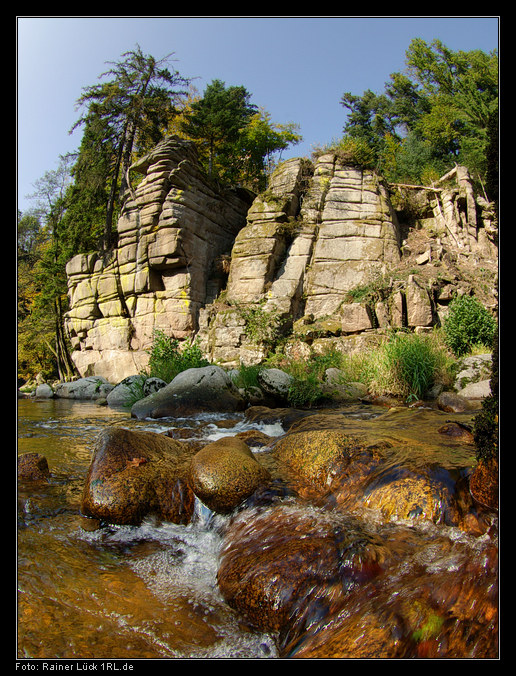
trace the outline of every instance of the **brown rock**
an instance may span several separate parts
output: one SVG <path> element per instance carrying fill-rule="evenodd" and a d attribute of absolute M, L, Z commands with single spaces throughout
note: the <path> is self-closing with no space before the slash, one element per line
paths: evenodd
<path fill-rule="evenodd" d="M 314 488 L 325 491 L 332 476 L 340 472 L 342 466 L 347 464 L 351 456 L 362 447 L 359 439 L 339 429 L 310 429 L 302 431 L 292 431 L 276 443 L 273 450 L 274 455 L 285 469 L 293 478 Z M 331 425 L 331 416 L 320 416 L 326 418 Z"/>
<path fill-rule="evenodd" d="M 209 444 L 195 454 L 191 461 L 190 472 L 190 481 L 194 492 L 207 507 L 218 513 L 228 513 L 232 511 L 255 491 L 259 487 L 270 479 L 270 475 L 267 469 L 260 464 L 244 441 L 235 437 L 226 437 Z"/>
<path fill-rule="evenodd" d="M 368 508 L 379 510 L 384 518 L 391 520 L 427 520 L 437 524 L 458 525 L 460 519 L 453 492 L 445 482 L 441 482 L 423 473 L 418 474 L 407 471 L 396 471 L 390 477 L 388 472 L 366 490 L 364 503 Z"/>
<path fill-rule="evenodd" d="M 42 455 L 38 453 L 26 453 L 18 456 L 18 462 L 17 473 L 19 479 L 34 480 L 46 480 L 50 475 L 47 459 Z"/>
<path fill-rule="evenodd" d="M 81 509 L 83 515 L 118 524 L 138 524 L 147 514 L 156 513 L 159 518 L 177 523 L 188 523 L 193 513 L 194 495 L 187 481 L 187 468 L 192 452 L 188 447 L 165 436 L 151 432 L 134 431 L 113 427 L 102 431 L 97 440 L 83 493 Z"/>
<path fill-rule="evenodd" d="M 437 431 L 441 434 L 446 435 L 452 438 L 460 440 L 466 443 L 474 443 L 474 438 L 472 432 L 459 423 L 453 422 L 448 422 L 441 426 Z"/>
<path fill-rule="evenodd" d="M 499 473 L 498 460 L 495 458 L 484 460 L 480 460 L 473 473 L 470 479 L 470 490 L 474 499 L 482 505 L 492 509 L 498 509 L 499 497 Z"/>
<path fill-rule="evenodd" d="M 472 408 L 468 400 L 464 397 L 458 394 L 450 392 L 443 392 L 438 396 L 437 403 L 439 409 L 451 413 L 458 413 L 467 411 Z"/>
<path fill-rule="evenodd" d="M 234 520 L 226 533 L 221 552 L 221 561 L 217 577 L 220 590 L 227 603 L 245 616 L 252 625 L 263 631 L 286 631 L 291 635 L 323 612 L 328 612 L 335 606 L 339 607 L 350 590 L 375 576 L 381 569 L 385 553 L 380 541 L 348 518 L 320 510 L 302 511 L 292 505 L 283 504 L 264 511 L 245 510 Z"/>

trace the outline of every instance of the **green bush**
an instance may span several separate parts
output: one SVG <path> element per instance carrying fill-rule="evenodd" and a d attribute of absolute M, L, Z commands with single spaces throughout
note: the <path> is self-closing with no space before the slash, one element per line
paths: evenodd
<path fill-rule="evenodd" d="M 278 310 L 265 310 L 263 306 L 266 300 L 263 300 L 253 306 L 249 307 L 241 307 L 239 311 L 245 322 L 245 334 L 250 341 L 255 344 L 260 344 L 269 350 L 273 349 L 280 338 L 282 327 L 285 322 Z"/>
<path fill-rule="evenodd" d="M 181 348 L 178 339 L 171 338 L 162 331 L 156 330 L 154 334 L 154 340 L 151 349 L 148 351 L 150 355 L 148 367 L 150 377 L 157 377 L 167 382 L 171 382 L 176 375 L 181 372 L 190 368 L 197 368 L 209 365 L 209 361 L 204 358 L 200 349 L 197 343 L 192 341 L 186 341 Z"/>
<path fill-rule="evenodd" d="M 287 397 L 289 402 L 292 406 L 309 407 L 329 397 L 322 389 L 326 369 L 340 366 L 343 354 L 336 349 L 328 349 L 321 354 L 312 352 L 309 359 L 299 361 L 287 359 L 279 363 L 278 367 L 284 370 L 293 377 L 293 381 L 289 388 Z M 272 366 L 274 362 L 271 358 L 270 362 Z"/>
<path fill-rule="evenodd" d="M 367 168 L 374 168 L 376 164 L 376 160 L 374 151 L 368 143 L 363 139 L 349 136 L 344 136 L 339 140 L 321 148 L 315 149 L 313 155 L 315 159 L 320 155 L 328 153 L 333 153 L 346 165 L 357 166 Z"/>
<path fill-rule="evenodd" d="M 241 364 L 239 368 L 238 373 L 233 379 L 233 381 L 237 387 L 241 388 L 247 391 L 253 388 L 259 388 L 258 373 L 264 367 L 261 365 L 247 365 Z"/>
<path fill-rule="evenodd" d="M 443 326 L 447 344 L 456 356 L 462 356 L 468 353 L 474 345 L 479 343 L 491 346 L 497 325 L 495 320 L 485 308 L 472 296 L 460 296 L 452 301 L 448 315 L 444 321 Z"/>

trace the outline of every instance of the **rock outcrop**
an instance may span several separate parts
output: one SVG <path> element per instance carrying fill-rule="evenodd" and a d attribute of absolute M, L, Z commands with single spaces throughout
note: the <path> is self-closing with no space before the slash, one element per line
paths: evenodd
<path fill-rule="evenodd" d="M 201 171 L 194 144 L 169 137 L 130 168 L 144 176 L 124 205 L 117 225 L 118 245 L 112 253 L 104 258 L 97 254 L 75 256 L 67 265 L 70 305 L 66 323 L 74 352 L 73 359 L 81 375 L 101 375 L 115 382 L 138 372 L 145 366 L 148 356 L 145 351 L 152 343 L 154 330 L 159 329 L 176 338 L 184 338 L 197 332 L 198 310 L 218 294 L 217 258 L 229 252 L 239 230 L 243 227 L 250 202 L 248 194 L 245 190 L 220 190 L 209 182 Z"/>
<path fill-rule="evenodd" d="M 125 202 L 118 224 L 118 246 L 105 259 L 96 254 L 75 256 L 68 264 L 70 307 L 66 320 L 76 366 L 82 376 L 100 375 L 115 383 L 145 367 L 156 328 L 177 339 L 196 337 L 209 360 L 224 366 L 259 363 L 280 334 L 290 333 L 293 341 L 311 344 L 320 338 L 336 340 L 344 352 L 363 348 L 361 337 L 392 327 L 407 327 L 420 331 L 440 323 L 453 296 L 462 293 L 482 293 L 485 306 L 496 307 L 497 223 L 492 204 L 474 193 L 472 181 L 463 167 L 457 167 L 431 187 L 388 185 L 372 170 L 344 164 L 336 154 L 323 154 L 313 161 L 304 158 L 288 160 L 277 167 L 266 191 L 254 198 L 244 189 L 224 190 L 212 185 L 201 171 L 194 145 L 170 136 L 131 168 L 144 177 Z"/>
<path fill-rule="evenodd" d="M 493 208 L 483 197 L 475 197 L 471 181 L 464 167 L 456 167 L 432 188 L 387 185 L 374 171 L 345 165 L 334 153 L 320 156 L 313 165 L 302 159 L 288 160 L 272 175 L 268 191 L 257 197 L 247 215 L 247 225 L 238 234 L 232 251 L 228 285 L 218 302 L 201 309 L 199 335 L 205 354 L 224 365 L 259 363 L 266 353 L 268 336 L 265 330 L 291 332 L 289 348 L 303 352 L 302 344 L 317 345 L 321 340 L 346 353 L 374 345 L 383 329 L 406 327 L 421 332 L 441 323 L 454 295 L 481 293 L 483 304 L 494 309 L 497 303 L 496 280 L 497 269 L 496 224 Z M 255 304 L 254 324 L 262 322 L 261 342 L 245 308 Z"/>

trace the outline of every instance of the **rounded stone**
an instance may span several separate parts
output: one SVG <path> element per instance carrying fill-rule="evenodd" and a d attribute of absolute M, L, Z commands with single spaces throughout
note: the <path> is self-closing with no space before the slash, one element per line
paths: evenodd
<path fill-rule="evenodd" d="M 242 440 L 235 437 L 225 437 L 206 446 L 195 454 L 190 464 L 190 479 L 195 495 L 210 509 L 218 513 L 229 513 L 250 496 L 262 485 L 270 479 L 270 475 L 267 469 L 258 462 L 249 448 Z"/>

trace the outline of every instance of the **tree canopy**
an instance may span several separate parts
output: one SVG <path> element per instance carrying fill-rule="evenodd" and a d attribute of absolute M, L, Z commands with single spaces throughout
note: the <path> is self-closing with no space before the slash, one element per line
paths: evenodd
<path fill-rule="evenodd" d="M 473 174 L 485 179 L 488 171 L 488 148 L 497 132 L 496 123 L 498 116 L 498 59 L 496 51 L 487 54 L 479 50 L 454 52 L 437 39 L 428 44 L 424 40 L 417 38 L 411 42 L 406 54 L 407 70 L 403 73 L 393 73 L 382 94 L 367 90 L 360 96 L 347 92 L 342 95 L 341 104 L 350 111 L 343 132 L 350 137 L 361 139 L 373 150 L 378 168 L 391 179 L 407 179 L 423 181 L 425 176 L 436 177 L 456 162 L 465 164 Z"/>
<path fill-rule="evenodd" d="M 80 108 L 86 106 L 86 112 L 81 116 L 72 129 L 85 124 L 85 129 L 76 169 L 76 186 L 92 198 L 96 207 L 99 200 L 106 199 L 103 240 L 104 248 L 109 249 L 113 243 L 112 229 L 116 208 L 128 186 L 128 171 L 135 151 L 148 145 L 149 141 L 155 144 L 161 140 L 163 131 L 174 112 L 174 105 L 186 92 L 185 88 L 189 81 L 174 70 L 168 70 L 172 53 L 157 61 L 153 56 L 143 54 L 138 44 L 136 49 L 122 54 L 122 60 L 110 64 L 111 68 L 99 78 L 110 77 L 108 81 L 86 87 L 77 103 Z M 99 187 L 98 178 L 104 175 L 104 184 Z M 102 196 L 102 189 L 108 192 Z"/>

